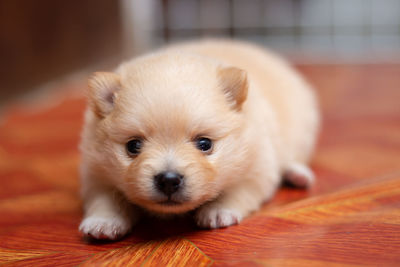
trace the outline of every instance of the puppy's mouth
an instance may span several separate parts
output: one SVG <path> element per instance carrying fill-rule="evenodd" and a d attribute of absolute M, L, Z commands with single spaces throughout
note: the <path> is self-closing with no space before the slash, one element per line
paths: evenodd
<path fill-rule="evenodd" d="M 181 195 L 172 194 L 174 195 L 170 196 L 169 196 L 162 199 L 159 199 L 156 203 L 161 206 L 168 207 L 172 207 L 185 206 L 189 200 L 189 198 Z"/>
<path fill-rule="evenodd" d="M 165 214 L 174 214 L 183 213 L 193 209 L 194 208 L 193 204 L 190 200 L 189 198 L 180 196 L 171 196 L 169 197 L 165 197 L 152 202 L 153 203 L 147 206 L 148 207 L 150 211 L 151 210 L 158 213 Z"/>
<path fill-rule="evenodd" d="M 177 206 L 182 204 L 182 202 L 177 201 L 169 199 L 164 201 L 158 202 L 158 204 L 165 206 Z"/>

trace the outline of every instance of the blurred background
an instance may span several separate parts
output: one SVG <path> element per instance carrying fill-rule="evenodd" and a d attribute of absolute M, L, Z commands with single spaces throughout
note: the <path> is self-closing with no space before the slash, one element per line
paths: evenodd
<path fill-rule="evenodd" d="M 0 103 L 34 90 L 47 83 L 79 73 L 83 75 L 95 70 L 112 68 L 121 60 L 144 52 L 167 43 L 202 37 L 227 37 L 248 40 L 267 46 L 284 55 L 297 64 L 361 64 L 400 63 L 400 0 L 225 0 L 90 0 L 72 1 L 50 0 L 0 0 Z"/>

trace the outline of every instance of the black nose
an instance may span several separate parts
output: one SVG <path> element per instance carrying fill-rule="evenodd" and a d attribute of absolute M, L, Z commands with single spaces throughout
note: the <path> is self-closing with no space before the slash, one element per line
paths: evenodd
<path fill-rule="evenodd" d="M 154 176 L 156 187 L 162 192 L 169 196 L 171 195 L 179 189 L 182 183 L 183 177 L 183 176 L 178 173 L 169 171 L 165 172 L 163 172 L 155 176 Z"/>

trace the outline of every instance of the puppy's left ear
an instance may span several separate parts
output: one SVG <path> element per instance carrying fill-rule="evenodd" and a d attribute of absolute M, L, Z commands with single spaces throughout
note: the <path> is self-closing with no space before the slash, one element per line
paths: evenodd
<path fill-rule="evenodd" d="M 227 96 L 228 100 L 236 110 L 241 110 L 242 104 L 246 100 L 248 91 L 248 87 L 247 74 L 244 70 L 234 67 L 226 67 L 218 69 L 218 76 L 220 84 L 225 95 Z"/>
<path fill-rule="evenodd" d="M 88 82 L 89 88 L 88 92 L 89 102 L 93 110 L 98 117 L 103 117 L 110 113 L 113 108 L 114 104 L 115 94 L 121 87 L 120 77 L 117 74 L 108 72 L 96 72 L 90 77 Z"/>

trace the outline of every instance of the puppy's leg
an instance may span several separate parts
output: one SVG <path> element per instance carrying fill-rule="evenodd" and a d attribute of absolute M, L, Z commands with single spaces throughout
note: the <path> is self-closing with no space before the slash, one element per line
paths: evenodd
<path fill-rule="evenodd" d="M 266 193 L 265 188 L 261 188 L 259 184 L 250 180 L 238 184 L 229 189 L 229 190 L 214 201 L 206 204 L 199 208 L 195 216 L 196 222 L 200 227 L 209 228 L 219 228 L 237 224 L 251 212 L 256 210 L 259 208 L 263 201 L 272 196 L 277 186 L 271 186 Z"/>
<path fill-rule="evenodd" d="M 83 193 L 85 213 L 84 217 L 78 229 L 85 235 L 98 239 L 107 239 L 114 240 L 123 236 L 129 232 L 136 221 L 138 217 L 138 212 L 134 210 L 134 207 L 127 202 L 121 194 L 114 189 L 98 184 L 93 184 L 90 186 L 86 185 L 83 189 Z"/>
<path fill-rule="evenodd" d="M 295 162 L 293 162 L 287 166 L 285 171 L 283 175 L 284 180 L 295 186 L 303 188 L 307 188 L 312 186 L 315 180 L 314 175 L 312 171 L 309 167 L 304 164 Z"/>

